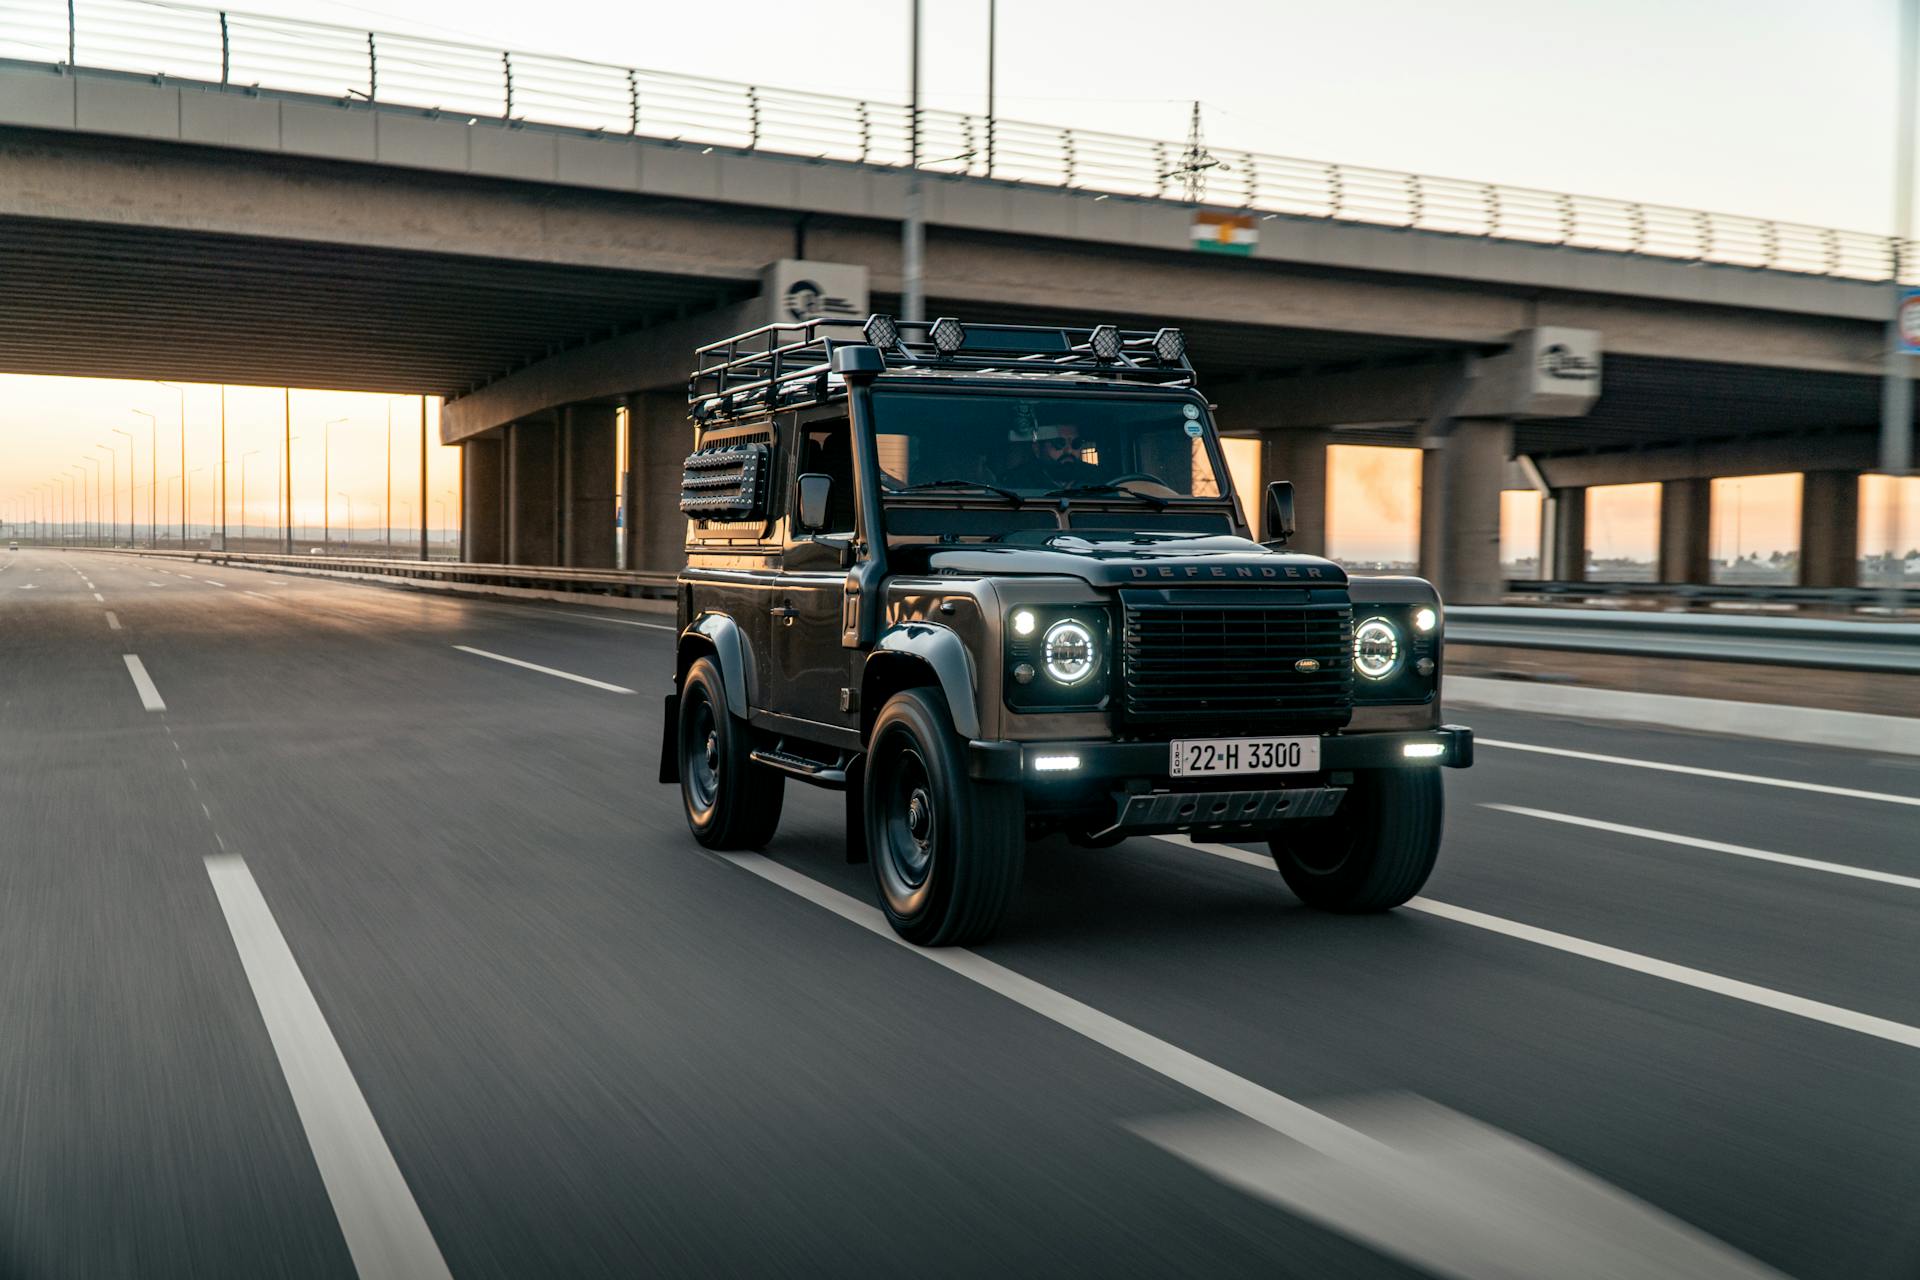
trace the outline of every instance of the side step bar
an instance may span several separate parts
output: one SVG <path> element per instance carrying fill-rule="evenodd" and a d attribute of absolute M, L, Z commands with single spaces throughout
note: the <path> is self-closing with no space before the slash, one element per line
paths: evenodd
<path fill-rule="evenodd" d="M 828 789 L 845 790 L 848 782 L 846 762 L 843 758 L 830 765 L 787 751 L 783 745 L 772 748 L 755 748 L 749 755 L 753 761 L 789 775 Z"/>

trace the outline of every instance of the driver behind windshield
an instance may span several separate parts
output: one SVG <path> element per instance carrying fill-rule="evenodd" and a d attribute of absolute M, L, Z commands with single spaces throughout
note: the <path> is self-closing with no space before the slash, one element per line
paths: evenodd
<path fill-rule="evenodd" d="M 1008 486 L 1019 489 L 1049 490 L 1064 487 L 1097 483 L 1101 474 L 1099 468 L 1085 460 L 1083 453 L 1086 447 L 1074 422 L 1040 425 L 1033 432 L 1027 456 L 1018 458 L 1002 481 Z"/>

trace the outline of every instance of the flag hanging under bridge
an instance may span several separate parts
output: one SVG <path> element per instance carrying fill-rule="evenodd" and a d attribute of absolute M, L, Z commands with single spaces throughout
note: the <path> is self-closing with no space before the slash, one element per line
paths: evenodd
<path fill-rule="evenodd" d="M 1201 210 L 1194 212 L 1190 226 L 1192 247 L 1198 251 L 1250 256 L 1258 240 L 1258 223 L 1254 216 Z"/>

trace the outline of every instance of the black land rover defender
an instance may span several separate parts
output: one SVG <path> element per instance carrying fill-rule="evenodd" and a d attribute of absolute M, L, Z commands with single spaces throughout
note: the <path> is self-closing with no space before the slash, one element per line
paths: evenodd
<path fill-rule="evenodd" d="M 1471 764 L 1471 730 L 1440 724 L 1441 604 L 1430 584 L 1411 577 L 1350 578 L 1333 562 L 1283 550 L 1293 520 L 1290 484 L 1267 486 L 1264 543 L 1252 540 L 1180 333 L 910 322 L 882 316 L 767 327 L 700 349 L 689 389 L 696 448 L 684 465 L 682 508 L 689 517 L 688 566 L 679 579 L 677 668 L 666 706 L 661 782 L 679 782 L 694 838 L 712 849 L 758 848 L 775 834 L 787 778 L 846 791 L 849 858 L 870 861 L 885 914 L 902 937 L 928 946 L 979 941 L 994 929 L 1018 884 L 1028 838 L 1051 832 L 1097 848 L 1143 832 L 1268 844 L 1287 885 L 1307 904 L 1344 913 L 1390 909 L 1416 894 L 1434 865 L 1443 819 L 1440 767 Z"/>

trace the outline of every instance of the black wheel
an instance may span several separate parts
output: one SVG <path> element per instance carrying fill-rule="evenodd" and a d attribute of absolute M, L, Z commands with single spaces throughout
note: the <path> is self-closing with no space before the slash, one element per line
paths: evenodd
<path fill-rule="evenodd" d="M 745 726 L 728 712 L 720 672 L 711 659 L 704 657 L 694 660 L 681 687 L 677 741 L 682 794 L 689 827 L 701 845 L 715 849 L 758 849 L 770 841 L 779 823 L 784 793 L 784 775 L 750 760 L 750 740 Z"/>
<path fill-rule="evenodd" d="M 1443 784 L 1437 768 L 1371 771 L 1357 774 L 1337 813 L 1331 818 L 1301 821 L 1270 841 L 1270 850 L 1288 887 L 1307 905 L 1334 912 L 1359 913 L 1385 911 L 1405 903 L 1421 889 L 1435 864 L 1441 837 L 1443 813 Z"/>
<path fill-rule="evenodd" d="M 868 851 L 883 910 L 895 931 L 908 941 L 927 946 L 963 945 L 985 940 L 996 928 L 1018 884 L 1024 857 L 1024 805 L 1018 785 L 980 782 L 968 777 L 962 748 L 944 704 L 927 689 L 910 689 L 894 696 L 882 708 L 872 733 L 865 771 L 864 808 Z"/>

